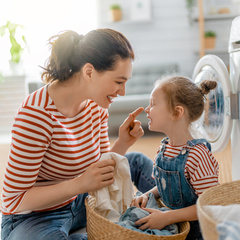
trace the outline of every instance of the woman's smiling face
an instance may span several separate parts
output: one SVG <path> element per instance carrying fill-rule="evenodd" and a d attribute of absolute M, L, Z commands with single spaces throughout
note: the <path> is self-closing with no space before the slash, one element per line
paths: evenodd
<path fill-rule="evenodd" d="M 116 98 L 118 95 L 123 96 L 125 95 L 125 87 L 127 80 L 131 77 L 132 73 L 132 61 L 131 59 L 128 59 L 124 60 L 118 60 L 116 64 L 115 69 L 110 71 L 99 72 L 95 71 L 94 78 L 93 76 L 94 91 L 92 99 L 94 101 L 100 106 L 104 108 L 109 108 L 111 103 L 113 102 L 114 98 Z"/>

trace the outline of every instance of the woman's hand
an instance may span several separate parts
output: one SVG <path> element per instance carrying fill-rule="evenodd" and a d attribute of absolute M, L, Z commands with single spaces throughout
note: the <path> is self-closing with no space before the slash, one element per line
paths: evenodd
<path fill-rule="evenodd" d="M 140 230 L 151 229 L 157 229 L 161 230 L 162 229 L 166 226 L 170 224 L 168 220 L 168 210 L 167 212 L 163 212 L 159 210 L 155 209 L 145 208 L 143 209 L 149 212 L 149 215 L 135 222 L 135 224 L 140 226 L 139 228 Z"/>
<path fill-rule="evenodd" d="M 91 164 L 85 172 L 79 177 L 79 181 L 82 181 L 78 184 L 82 184 L 86 190 L 84 192 L 96 191 L 97 190 L 110 185 L 114 182 L 114 177 L 115 161 L 111 159 L 105 159 L 107 160 L 102 160 L 93 164 Z"/>
<path fill-rule="evenodd" d="M 143 195 L 134 198 L 131 203 L 131 206 L 135 206 L 141 208 L 147 207 L 146 206 L 146 205 L 148 201 L 148 196 L 145 194 L 141 194 Z"/>
<path fill-rule="evenodd" d="M 144 109 L 143 107 L 140 107 L 133 112 L 129 114 L 129 115 L 120 127 L 119 130 L 119 137 L 114 144 L 111 151 L 124 155 L 129 147 L 133 145 L 140 137 L 144 135 L 144 132 L 141 126 L 141 122 L 135 119 Z"/>
<path fill-rule="evenodd" d="M 123 138 L 124 140 L 128 141 L 131 145 L 135 143 L 136 140 L 142 136 L 143 136 L 144 132 L 141 126 L 141 122 L 137 120 L 136 121 L 136 117 L 145 109 L 142 107 L 141 107 L 129 114 L 128 119 L 127 117 L 121 126 L 120 125 L 119 132 L 119 138 Z"/>

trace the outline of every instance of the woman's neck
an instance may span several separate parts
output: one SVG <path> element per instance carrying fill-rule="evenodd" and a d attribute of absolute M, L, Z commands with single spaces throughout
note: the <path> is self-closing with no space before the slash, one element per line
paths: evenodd
<path fill-rule="evenodd" d="M 75 116 L 82 111 L 82 109 L 86 106 L 86 102 L 87 98 L 86 99 L 85 94 L 80 91 L 82 89 L 79 83 L 76 82 L 75 79 L 70 79 L 65 82 L 61 83 L 58 81 L 56 81 L 52 83 L 48 86 L 48 92 L 56 107 L 60 113 L 66 117 L 70 118 Z"/>

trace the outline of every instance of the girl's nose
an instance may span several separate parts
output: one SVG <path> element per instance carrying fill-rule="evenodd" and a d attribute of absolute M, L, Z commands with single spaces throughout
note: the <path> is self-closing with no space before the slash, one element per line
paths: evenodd
<path fill-rule="evenodd" d="M 149 106 L 147 106 L 144 111 L 147 113 L 148 112 Z"/>

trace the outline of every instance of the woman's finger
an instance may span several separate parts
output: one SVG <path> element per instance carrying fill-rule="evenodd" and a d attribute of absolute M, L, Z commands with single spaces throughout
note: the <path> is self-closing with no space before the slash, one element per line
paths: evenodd
<path fill-rule="evenodd" d="M 101 167 L 100 169 L 100 173 L 103 174 L 113 173 L 115 169 L 114 167 L 109 165 L 110 166 Z"/>
<path fill-rule="evenodd" d="M 112 166 L 115 167 L 116 163 L 113 159 L 104 159 L 106 160 L 102 160 L 98 162 L 97 163 L 98 167 L 101 168 L 108 166 Z"/>
<path fill-rule="evenodd" d="M 139 108 L 132 112 L 131 114 L 134 119 L 136 119 L 137 116 L 142 112 L 143 112 L 144 108 L 143 107 L 139 107 Z"/>
<path fill-rule="evenodd" d="M 139 121 L 137 121 L 135 120 L 131 130 L 130 133 L 130 135 L 134 136 L 140 134 L 138 133 L 143 133 L 143 130 L 141 126 L 141 122 Z"/>
<path fill-rule="evenodd" d="M 131 129 L 133 126 L 132 126 L 134 123 L 134 121 L 138 115 L 142 112 L 143 112 L 144 108 L 142 107 L 141 107 L 137 109 L 131 113 L 129 115 L 125 120 L 123 124 L 121 125 L 124 126 L 129 127 L 129 125 Z"/>
<path fill-rule="evenodd" d="M 112 173 L 107 173 L 102 175 L 101 174 L 101 179 L 102 181 L 106 181 L 110 180 L 114 178 L 114 174 Z"/>

